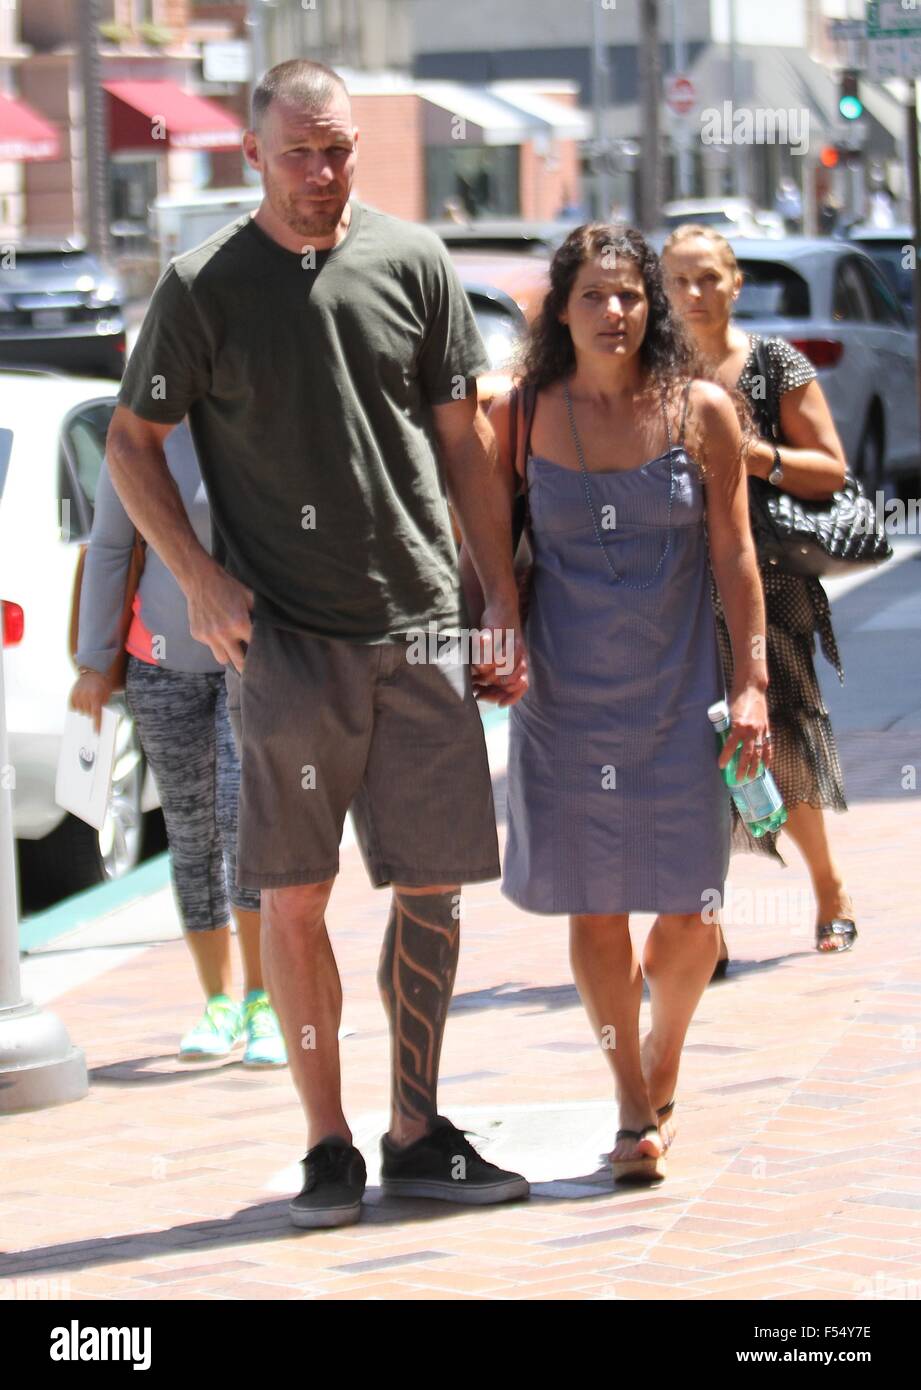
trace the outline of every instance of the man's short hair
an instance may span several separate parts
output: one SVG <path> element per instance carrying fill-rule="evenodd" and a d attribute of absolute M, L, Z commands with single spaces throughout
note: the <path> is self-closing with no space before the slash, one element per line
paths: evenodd
<path fill-rule="evenodd" d="M 319 114 L 327 108 L 338 91 L 349 94 L 345 83 L 338 73 L 324 64 L 307 59 L 290 59 L 271 67 L 261 78 L 252 95 L 252 129 L 259 130 L 266 111 L 274 100 L 279 100 L 300 108 L 310 114 Z"/>

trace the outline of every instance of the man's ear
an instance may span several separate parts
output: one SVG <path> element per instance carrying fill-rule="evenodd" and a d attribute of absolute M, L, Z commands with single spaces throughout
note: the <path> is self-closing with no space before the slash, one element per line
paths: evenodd
<path fill-rule="evenodd" d="M 249 165 L 256 169 L 261 169 L 261 161 L 258 138 L 254 130 L 246 130 L 243 135 L 242 142 L 242 149 L 244 157 Z"/>

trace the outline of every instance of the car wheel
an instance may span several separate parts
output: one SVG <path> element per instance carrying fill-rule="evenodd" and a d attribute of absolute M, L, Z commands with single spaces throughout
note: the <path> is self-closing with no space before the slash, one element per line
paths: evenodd
<path fill-rule="evenodd" d="M 129 715 L 125 712 L 119 720 L 116 735 L 116 750 L 111 794 L 103 827 L 98 833 L 98 851 L 103 865 L 105 878 L 119 878 L 135 867 L 140 860 L 144 829 L 141 802 L 144 777 L 144 758 L 134 724 Z"/>
<path fill-rule="evenodd" d="M 122 712 L 117 727 L 112 789 L 103 828 L 99 831 L 69 813 L 54 832 L 38 841 L 19 841 L 19 850 L 24 904 L 37 895 L 47 904 L 111 879 L 119 878 L 135 867 L 141 858 L 144 824 L 141 801 L 144 773 L 144 759 L 134 724 L 127 712 Z"/>
<path fill-rule="evenodd" d="M 866 490 L 872 494 L 883 486 L 883 441 L 881 427 L 875 412 L 869 418 L 860 443 L 857 462 L 857 473 Z"/>

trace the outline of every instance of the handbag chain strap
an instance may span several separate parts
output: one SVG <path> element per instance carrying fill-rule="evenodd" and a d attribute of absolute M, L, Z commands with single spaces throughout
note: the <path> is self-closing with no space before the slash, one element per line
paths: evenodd
<path fill-rule="evenodd" d="M 564 383 L 563 390 L 572 434 L 581 471 L 585 496 L 591 514 L 596 540 L 601 549 L 608 567 L 615 579 L 625 587 L 634 590 L 644 590 L 650 587 L 658 576 L 671 547 L 672 533 L 671 520 L 675 478 L 674 465 L 674 453 L 668 416 L 665 390 L 662 394 L 662 407 L 666 430 L 670 463 L 668 509 L 666 525 L 667 529 L 666 539 L 656 567 L 651 576 L 643 583 L 632 583 L 619 574 L 610 557 L 608 549 L 603 540 L 591 493 L 582 445 L 576 425 L 568 383 Z"/>

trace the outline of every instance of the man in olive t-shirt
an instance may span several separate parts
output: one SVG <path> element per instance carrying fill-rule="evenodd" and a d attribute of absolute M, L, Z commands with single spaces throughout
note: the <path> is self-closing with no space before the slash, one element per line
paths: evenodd
<path fill-rule="evenodd" d="M 253 128 L 244 135 L 244 155 L 264 180 L 261 206 L 173 261 L 157 285 L 127 369 L 107 442 L 111 476 L 129 514 L 175 575 L 189 602 L 190 631 L 226 665 L 228 705 L 242 759 L 237 881 L 262 890 L 263 961 L 309 1128 L 304 1187 L 289 1209 L 297 1226 L 333 1226 L 358 1220 L 366 1173 L 341 1107 L 338 1043 L 342 988 L 324 922 L 346 810 L 352 809 L 357 838 L 374 884 L 392 884 L 392 904 L 378 978 L 391 1029 L 392 1106 L 381 1166 L 383 1191 L 479 1204 L 527 1196 L 526 1180 L 487 1163 L 436 1107 L 437 1066 L 457 962 L 459 885 L 498 877 L 496 829 L 484 739 L 462 641 L 407 642 L 418 629 L 455 630 L 465 622 L 445 491 L 449 494 L 486 601 L 481 626 L 500 650 L 478 660 L 480 675 L 514 701 L 527 685 L 510 551 L 510 498 L 496 471 L 494 440 L 476 402 L 476 377 L 488 365 L 469 305 L 443 247 L 433 234 L 350 200 L 357 142 L 347 91 L 336 73 L 308 60 L 291 60 L 266 72 L 253 95 Z M 214 517 L 215 556 L 208 556 L 195 539 L 165 466 L 162 440 L 187 415 Z"/>

